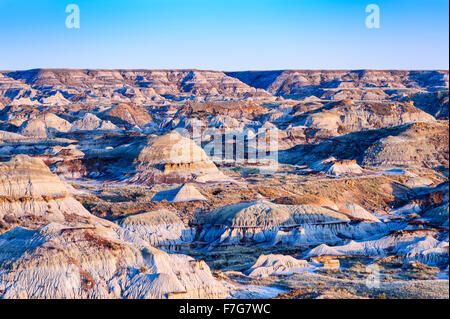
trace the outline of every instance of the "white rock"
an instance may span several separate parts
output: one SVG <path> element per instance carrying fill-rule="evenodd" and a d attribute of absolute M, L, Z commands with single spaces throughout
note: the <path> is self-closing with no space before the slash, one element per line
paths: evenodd
<path fill-rule="evenodd" d="M 249 276 L 254 277 L 258 277 L 262 278 L 273 275 L 287 275 L 295 273 L 300 273 L 306 270 L 310 266 L 306 260 L 298 260 L 291 256 L 279 255 L 269 254 L 271 255 L 260 255 L 256 263 L 246 272 Z"/>

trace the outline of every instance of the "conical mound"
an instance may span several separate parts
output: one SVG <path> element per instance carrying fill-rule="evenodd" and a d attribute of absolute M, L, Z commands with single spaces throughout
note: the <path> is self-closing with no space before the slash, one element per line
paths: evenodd
<path fill-rule="evenodd" d="M 159 192 L 152 197 L 152 201 L 161 201 L 165 200 L 169 202 L 176 202 L 199 201 L 205 201 L 207 200 L 197 189 L 194 185 L 190 184 L 185 184 L 181 186 L 174 189 Z"/>
<path fill-rule="evenodd" d="M 166 183 L 170 184 L 190 182 L 195 181 L 199 182 L 230 181 L 230 179 L 220 172 L 216 166 L 208 157 L 202 148 L 196 144 L 193 140 L 183 137 L 179 133 L 174 131 L 162 136 L 149 139 L 144 146 L 138 145 L 132 150 L 128 150 L 130 155 L 134 153 L 136 168 L 136 174 L 127 181 L 150 185 L 158 183 Z M 127 152 L 127 149 L 121 149 L 116 152 Z"/>
<path fill-rule="evenodd" d="M 362 172 L 362 168 L 357 164 L 355 160 L 347 160 L 345 161 L 336 161 L 327 169 L 325 171 L 326 174 L 334 176 L 348 175 L 357 174 L 361 174 Z"/>
<path fill-rule="evenodd" d="M 319 171 L 323 172 L 328 175 L 335 176 L 362 174 L 363 172 L 362 168 L 359 166 L 355 160 L 338 160 L 332 157 L 319 161 L 311 165 L 311 169 L 315 171 Z"/>

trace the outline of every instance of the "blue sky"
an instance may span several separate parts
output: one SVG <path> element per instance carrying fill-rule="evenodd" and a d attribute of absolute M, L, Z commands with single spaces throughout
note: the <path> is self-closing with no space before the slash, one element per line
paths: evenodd
<path fill-rule="evenodd" d="M 100 0 L 96 1 L 72 0 L 0 0 L 0 70 L 40 68 L 187 68 L 229 70 L 308 69 L 449 69 L 449 3 L 445 0 L 370 0 L 366 1 L 348 0 L 191 0 Z M 65 7 L 72 2 L 80 7 L 80 29 L 68 29 L 65 25 L 66 16 Z M 367 4 L 376 3 L 380 8 L 380 29 L 368 29 L 365 24 Z"/>

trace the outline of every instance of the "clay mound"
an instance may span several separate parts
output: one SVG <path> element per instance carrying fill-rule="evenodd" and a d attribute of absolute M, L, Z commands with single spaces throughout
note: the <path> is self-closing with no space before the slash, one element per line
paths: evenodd
<path fill-rule="evenodd" d="M 326 174 L 334 176 L 348 175 L 357 174 L 362 174 L 363 172 L 361 168 L 356 162 L 356 160 L 344 160 L 340 161 L 335 161 L 325 172 Z"/>
<path fill-rule="evenodd" d="M 195 237 L 195 230 L 186 227 L 181 219 L 174 212 L 164 209 L 159 209 L 159 210 L 142 213 L 125 217 L 119 223 L 123 230 L 120 237 L 132 242 L 138 242 L 143 241 L 152 245 L 162 246 L 169 249 L 173 246 L 192 242 Z"/>
<path fill-rule="evenodd" d="M 160 210 L 143 213 L 128 216 L 122 219 L 120 223 L 121 225 L 132 226 L 155 225 L 166 225 L 173 224 L 182 223 L 182 220 L 173 212 L 169 210 L 165 209 L 160 209 Z"/>
<path fill-rule="evenodd" d="M 24 105 L 28 106 L 32 106 L 40 103 L 37 101 L 32 100 L 28 97 L 21 97 L 19 98 L 13 99 L 9 105 L 14 106 L 24 106 Z"/>
<path fill-rule="evenodd" d="M 58 153 L 57 151 L 57 156 L 60 156 L 66 158 L 77 158 L 84 157 L 85 154 L 81 151 L 77 149 L 73 148 L 62 148 Z"/>
<path fill-rule="evenodd" d="M 431 123 L 435 122 L 435 118 L 427 113 L 414 106 L 414 103 L 410 101 L 404 102 L 390 102 L 384 101 L 382 102 L 367 102 L 357 103 L 351 106 L 340 106 L 334 109 L 344 117 L 341 123 L 341 129 L 345 128 L 345 131 L 349 132 L 364 129 L 370 129 L 384 127 L 391 127 L 414 122 L 424 122 Z"/>
<path fill-rule="evenodd" d="M 7 228 L 16 225 L 33 228 L 40 227 L 52 221 L 68 225 L 76 225 L 90 221 L 91 223 L 110 224 L 109 222 L 100 220 L 93 216 L 77 201 L 71 196 L 67 185 L 59 179 L 59 177 L 51 173 L 48 167 L 40 159 L 32 158 L 26 155 L 17 155 L 8 162 L 0 163 L 0 224 Z"/>
<path fill-rule="evenodd" d="M 38 119 L 30 119 L 26 121 L 19 127 L 19 133 L 23 135 L 24 136 L 32 137 L 45 138 L 47 137 L 47 129 L 45 123 Z"/>
<path fill-rule="evenodd" d="M 442 166 L 448 169 L 449 161 L 449 138 L 448 123 L 436 123 L 432 124 L 426 123 L 416 123 L 406 128 L 401 134 L 394 136 L 388 136 L 380 139 L 364 152 L 362 163 L 366 165 L 393 166 L 424 167 L 437 167 Z"/>
<path fill-rule="evenodd" d="M 205 201 L 207 200 L 197 189 L 194 185 L 190 184 L 184 184 L 177 188 L 159 192 L 155 194 L 151 201 L 161 201 L 165 200 L 169 202 L 176 202 L 199 201 Z"/>
<path fill-rule="evenodd" d="M 86 113 L 82 118 L 72 123 L 72 127 L 71 127 L 70 131 L 92 131 L 96 130 L 105 131 L 115 131 L 120 130 L 118 127 L 109 121 L 103 121 L 93 114 L 91 113 Z"/>
<path fill-rule="evenodd" d="M 34 299 L 65 298 L 128 298 L 132 299 L 157 298 L 226 298 L 229 293 L 225 285 L 214 278 L 205 262 L 196 260 L 186 255 L 172 255 L 147 245 L 134 245 L 118 238 L 115 232 L 111 229 L 100 227 L 69 227 L 53 223 L 34 231 L 18 227 L 0 236 L 0 298 L 29 298 Z"/>
<path fill-rule="evenodd" d="M 287 275 L 296 273 L 300 273 L 304 271 L 310 266 L 306 260 L 298 260 L 291 256 L 279 255 L 271 254 L 269 255 L 260 255 L 257 261 L 251 268 L 246 271 L 247 275 L 253 277 L 258 277 L 262 278 L 274 275 Z"/>
<path fill-rule="evenodd" d="M 432 179 L 425 177 L 416 176 L 412 176 L 407 179 L 404 184 L 408 187 L 411 188 L 421 188 L 433 186 L 434 183 Z"/>
<path fill-rule="evenodd" d="M 139 163 L 140 167 L 144 167 L 153 165 L 168 164 L 179 164 L 198 163 L 205 162 L 205 164 L 211 166 L 210 164 L 214 165 L 208 158 L 205 152 L 193 141 L 183 137 L 176 130 L 169 133 L 151 140 L 149 142 L 141 151 L 137 159 Z M 166 169 L 170 170 L 175 168 L 167 165 Z"/>
<path fill-rule="evenodd" d="M 333 156 L 337 158 L 349 158 L 354 159 L 366 166 L 411 167 L 448 168 L 449 158 L 449 138 L 448 123 L 416 123 L 403 125 L 391 128 L 386 128 L 356 132 L 326 140 L 315 145 L 299 145 L 278 155 L 281 163 L 311 164 L 328 157 Z"/>
<path fill-rule="evenodd" d="M 148 112 L 144 107 L 133 104 L 125 104 L 123 103 L 113 107 L 104 114 L 104 118 L 118 125 L 127 124 L 132 126 L 143 127 L 151 122 L 152 122 L 152 118 Z"/>
<path fill-rule="evenodd" d="M 362 220 L 373 222 L 382 222 L 372 214 L 359 205 L 353 203 L 349 203 L 344 205 L 344 211 L 347 215 L 353 219 Z"/>
<path fill-rule="evenodd" d="M 63 119 L 52 113 L 45 113 L 38 116 L 38 119 L 42 121 L 45 125 L 48 133 L 62 132 L 66 132 L 70 131 L 72 125 L 67 121 Z"/>
<path fill-rule="evenodd" d="M 136 167 L 136 172 L 133 177 L 128 179 L 129 182 L 151 185 L 157 183 L 167 183 L 169 184 L 191 182 L 191 181 L 204 182 L 230 181 L 231 180 L 221 173 L 215 165 L 208 157 L 202 148 L 193 141 L 183 137 L 177 132 L 174 131 L 162 136 L 151 138 L 140 144 L 127 148 L 117 148 L 114 153 L 119 154 L 126 151 L 134 160 Z"/>
<path fill-rule="evenodd" d="M 317 162 L 310 167 L 316 171 L 321 171 L 328 175 L 339 177 L 345 175 L 351 175 L 362 174 L 363 172 L 362 168 L 356 163 L 356 160 L 337 160 L 333 157 Z"/>
<path fill-rule="evenodd" d="M 199 223 L 220 226 L 243 227 L 269 227 L 279 225 L 291 225 L 346 222 L 350 219 L 343 214 L 327 208 L 314 205 L 284 205 L 276 204 L 263 200 L 247 203 L 239 203 L 218 208 L 213 210 L 208 214 L 200 218 Z"/>
<path fill-rule="evenodd" d="M 306 144 L 307 142 L 305 132 L 307 128 L 303 126 L 297 126 L 293 127 L 289 127 L 284 130 L 277 130 L 278 138 L 278 151 L 286 150 L 300 144 Z"/>
<path fill-rule="evenodd" d="M 28 138 L 20 134 L 4 131 L 0 131 L 0 142 L 11 142 L 23 140 Z"/>
<path fill-rule="evenodd" d="M 56 93 L 50 96 L 46 97 L 40 99 L 40 102 L 45 105 L 66 105 L 72 103 L 64 97 L 61 93 L 62 92 L 57 91 Z"/>

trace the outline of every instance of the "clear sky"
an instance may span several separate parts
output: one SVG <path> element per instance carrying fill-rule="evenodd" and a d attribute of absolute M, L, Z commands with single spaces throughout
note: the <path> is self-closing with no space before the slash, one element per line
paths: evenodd
<path fill-rule="evenodd" d="M 0 0 L 0 70 L 39 68 L 185 68 L 228 70 L 309 69 L 449 69 L 449 2 L 444 0 L 244 0 L 70 0 Z M 380 29 L 367 29 L 365 22 L 367 15 L 364 8 L 372 2 L 380 7 Z M 73 3 L 80 7 L 80 29 L 66 29 L 66 6 Z"/>

